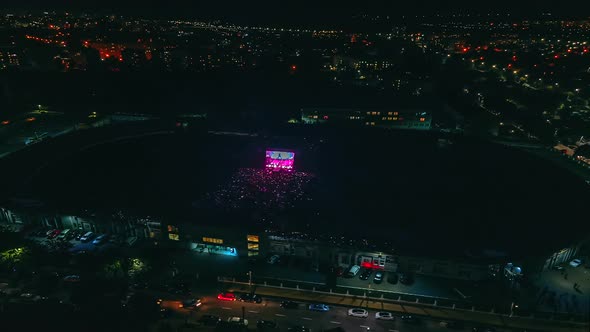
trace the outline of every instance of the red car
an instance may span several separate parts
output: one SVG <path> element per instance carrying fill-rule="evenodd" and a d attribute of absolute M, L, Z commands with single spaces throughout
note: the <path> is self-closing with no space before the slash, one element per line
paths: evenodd
<path fill-rule="evenodd" d="M 236 297 L 234 293 L 220 293 L 217 297 L 217 299 L 225 301 L 236 301 Z"/>
<path fill-rule="evenodd" d="M 58 229 L 57 229 L 51 232 L 47 237 L 50 239 L 52 239 L 58 236 L 62 231 Z"/>

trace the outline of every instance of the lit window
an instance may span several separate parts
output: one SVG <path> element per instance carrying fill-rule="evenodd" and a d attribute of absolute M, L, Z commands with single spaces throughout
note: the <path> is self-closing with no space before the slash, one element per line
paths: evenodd
<path fill-rule="evenodd" d="M 259 242 L 259 236 L 257 235 L 247 235 L 247 241 L 250 242 Z"/>
<path fill-rule="evenodd" d="M 398 119 L 398 117 L 393 117 L 392 119 L 393 121 L 397 121 Z"/>
<path fill-rule="evenodd" d="M 168 225 L 168 232 L 171 233 L 178 233 L 178 227 L 177 227 L 173 225 Z"/>
<path fill-rule="evenodd" d="M 372 112 L 371 115 L 377 115 L 377 112 Z"/>
<path fill-rule="evenodd" d="M 248 243 L 248 250 L 259 250 L 259 244 L 257 243 Z"/>
<path fill-rule="evenodd" d="M 177 234 L 169 234 L 169 238 L 170 240 L 179 241 L 179 235 Z"/>
<path fill-rule="evenodd" d="M 392 112 L 388 112 L 388 115 L 392 115 L 394 113 Z"/>
<path fill-rule="evenodd" d="M 419 119 L 421 123 L 422 122 L 425 122 L 425 118 L 423 117 Z"/>
<path fill-rule="evenodd" d="M 223 244 L 223 240 L 221 239 L 205 237 L 202 238 L 203 242 L 209 243 L 222 244 Z"/>
<path fill-rule="evenodd" d="M 399 112 L 394 112 L 393 115 L 397 115 L 395 116 L 399 115 Z"/>
<path fill-rule="evenodd" d="M 248 256 L 258 256 L 259 254 L 259 252 L 257 251 L 248 251 Z"/>

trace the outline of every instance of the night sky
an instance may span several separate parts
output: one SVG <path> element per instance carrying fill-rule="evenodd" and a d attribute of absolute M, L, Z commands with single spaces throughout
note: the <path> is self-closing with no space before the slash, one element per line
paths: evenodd
<path fill-rule="evenodd" d="M 259 22 L 264 23 L 299 22 L 303 23 L 340 22 L 348 20 L 353 14 L 364 13 L 397 16 L 465 11 L 485 13 L 489 12 L 510 13 L 515 16 L 531 16 L 546 11 L 562 15 L 590 16 L 590 4 L 579 2 L 566 4 L 554 1 L 542 0 L 534 2 L 517 0 L 475 1 L 460 0 L 456 1 L 447 0 L 377 1 L 323 1 L 319 0 L 281 1 L 260 0 L 248 1 L 221 0 L 217 1 L 185 0 L 45 0 L 2 0 L 2 8 L 59 9 L 93 11 L 105 11 L 146 16 L 216 18 L 251 23 Z"/>

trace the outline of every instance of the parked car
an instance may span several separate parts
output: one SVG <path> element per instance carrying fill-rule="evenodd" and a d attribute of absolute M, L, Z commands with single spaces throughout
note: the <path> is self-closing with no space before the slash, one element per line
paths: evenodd
<path fill-rule="evenodd" d="M 310 304 L 309 306 L 309 310 L 312 311 L 316 311 L 325 312 L 329 311 L 329 306 L 325 304 Z"/>
<path fill-rule="evenodd" d="M 192 298 L 192 299 L 183 300 L 179 306 L 181 308 L 196 308 L 202 305 L 201 299 L 196 299 Z"/>
<path fill-rule="evenodd" d="M 78 275 L 67 275 L 69 276 L 65 276 L 63 279 L 64 282 L 69 282 L 73 283 L 81 281 L 80 280 L 80 276 Z"/>
<path fill-rule="evenodd" d="M 398 274 L 394 272 L 389 272 L 387 278 L 387 282 L 391 284 L 397 284 L 398 280 Z"/>
<path fill-rule="evenodd" d="M 356 265 L 352 265 L 354 266 L 351 266 L 347 273 L 347 277 L 349 277 L 351 278 L 357 275 L 361 269 L 360 266 Z"/>
<path fill-rule="evenodd" d="M 80 241 L 83 242 L 88 242 L 92 240 L 95 236 L 93 232 L 88 232 L 86 233 L 80 237 Z"/>
<path fill-rule="evenodd" d="M 378 271 L 377 273 L 376 271 L 373 281 L 375 284 L 379 284 L 382 283 L 384 276 L 384 272 Z"/>
<path fill-rule="evenodd" d="M 210 315 L 207 314 L 202 316 L 201 317 L 198 321 L 204 325 L 209 326 L 213 326 L 218 324 L 222 320 L 218 316 Z"/>
<path fill-rule="evenodd" d="M 394 320 L 395 318 L 392 313 L 388 312 L 378 312 L 375 314 L 375 318 L 379 320 Z"/>
<path fill-rule="evenodd" d="M 360 274 L 359 279 L 364 280 L 368 280 L 372 274 L 372 270 L 370 269 L 364 269 Z"/>
<path fill-rule="evenodd" d="M 137 243 L 138 239 L 137 237 L 131 236 L 133 237 L 128 237 L 125 242 L 128 247 L 132 247 Z"/>
<path fill-rule="evenodd" d="M 413 277 L 409 274 L 405 273 L 401 273 L 399 276 L 399 279 L 400 283 L 407 285 L 409 285 L 413 283 Z"/>
<path fill-rule="evenodd" d="M 260 330 L 269 330 L 276 329 L 278 325 L 277 324 L 276 322 L 267 320 L 258 320 L 257 324 L 257 328 Z"/>
<path fill-rule="evenodd" d="M 574 259 L 568 264 L 573 267 L 577 267 L 581 265 L 582 264 L 582 260 L 580 259 Z"/>
<path fill-rule="evenodd" d="M 279 305 L 283 308 L 288 309 L 297 309 L 299 306 L 300 305 L 296 302 L 292 301 L 284 301 Z"/>
<path fill-rule="evenodd" d="M 70 238 L 72 231 L 71 229 L 66 229 L 60 233 L 57 237 L 58 240 L 66 240 L 70 239 Z"/>
<path fill-rule="evenodd" d="M 256 303 L 260 303 L 262 302 L 262 298 L 256 294 L 250 293 L 245 293 L 247 294 L 242 294 L 239 299 L 239 300 L 243 302 Z"/>
<path fill-rule="evenodd" d="M 275 264 L 279 262 L 280 260 L 280 256 L 276 255 L 272 255 L 272 256 L 268 258 L 267 262 L 270 264 Z"/>
<path fill-rule="evenodd" d="M 217 299 L 224 301 L 236 301 L 236 297 L 234 293 L 223 292 L 219 294 L 218 293 Z"/>
<path fill-rule="evenodd" d="M 350 316 L 364 318 L 368 317 L 368 311 L 364 309 L 358 308 L 353 308 L 348 310 L 348 316 Z"/>
<path fill-rule="evenodd" d="M 58 237 L 56 236 L 60 235 L 61 231 L 62 230 L 57 229 L 53 230 L 51 233 L 50 232 L 47 236 L 48 239 L 52 239 Z"/>
<path fill-rule="evenodd" d="M 80 241 L 81 239 L 87 232 L 84 231 L 80 229 L 81 230 L 76 230 L 76 237 L 75 235 L 74 239 Z"/>
<path fill-rule="evenodd" d="M 21 298 L 29 301 L 36 302 L 45 300 L 48 298 L 42 296 L 30 293 L 24 293 L 20 295 Z"/>
<path fill-rule="evenodd" d="M 229 317 L 227 321 L 229 323 L 234 325 L 243 326 L 245 327 L 248 326 L 248 320 L 240 317 L 235 316 L 233 317 Z"/>
<path fill-rule="evenodd" d="M 92 242 L 92 244 L 97 245 L 101 245 L 105 243 L 108 239 L 109 236 L 106 233 L 95 238 Z"/>

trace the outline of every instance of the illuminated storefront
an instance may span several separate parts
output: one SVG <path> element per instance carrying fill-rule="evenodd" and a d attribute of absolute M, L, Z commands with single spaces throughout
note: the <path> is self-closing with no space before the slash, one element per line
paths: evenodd
<path fill-rule="evenodd" d="M 224 244 L 224 239 L 217 238 L 205 236 L 201 238 L 202 242 L 197 242 L 191 243 L 191 249 L 201 253 L 220 255 L 229 256 L 238 256 L 238 250 L 234 247 Z"/>

